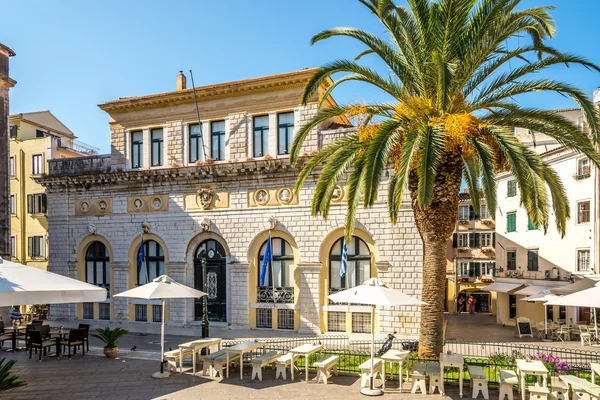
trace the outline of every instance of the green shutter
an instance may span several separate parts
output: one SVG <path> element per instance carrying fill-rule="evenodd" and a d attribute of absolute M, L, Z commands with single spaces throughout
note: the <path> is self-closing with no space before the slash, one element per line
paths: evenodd
<path fill-rule="evenodd" d="M 536 230 L 538 229 L 538 225 L 534 225 L 530 217 L 528 217 L 528 230 Z"/>
<path fill-rule="evenodd" d="M 516 230 L 516 213 L 511 213 L 507 215 L 507 232 L 515 232 Z"/>
<path fill-rule="evenodd" d="M 508 197 L 512 197 L 516 196 L 516 180 L 509 180 L 507 183 L 507 195 Z"/>

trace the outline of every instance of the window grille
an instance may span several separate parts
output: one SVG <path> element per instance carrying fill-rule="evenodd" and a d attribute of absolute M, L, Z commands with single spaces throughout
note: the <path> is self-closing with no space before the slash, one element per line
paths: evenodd
<path fill-rule="evenodd" d="M 281 309 L 279 310 L 278 311 L 278 328 L 281 329 L 294 329 L 294 310 L 291 310 Z"/>
<path fill-rule="evenodd" d="M 92 303 L 83 303 L 83 319 L 94 319 L 94 304 Z"/>
<path fill-rule="evenodd" d="M 272 328 L 272 310 L 270 309 L 257 309 L 256 312 L 256 318 L 257 328 Z"/>
<path fill-rule="evenodd" d="M 162 305 L 153 305 L 152 308 L 152 321 L 155 322 L 162 322 Z"/>
<path fill-rule="evenodd" d="M 328 312 L 328 330 L 331 332 L 346 332 L 346 312 Z"/>
<path fill-rule="evenodd" d="M 102 320 L 110 320 L 110 303 L 99 303 L 99 319 Z"/>
<path fill-rule="evenodd" d="M 147 322 L 147 306 L 144 304 L 136 304 L 135 307 L 135 321 L 142 322 Z"/>
<path fill-rule="evenodd" d="M 371 313 L 352 313 L 352 333 L 371 333 Z"/>

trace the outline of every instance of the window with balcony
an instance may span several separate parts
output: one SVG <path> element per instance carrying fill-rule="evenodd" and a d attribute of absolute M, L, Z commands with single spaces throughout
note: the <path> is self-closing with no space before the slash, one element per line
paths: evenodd
<path fill-rule="evenodd" d="M 265 116 L 258 116 L 253 118 L 253 157 L 261 157 L 265 156 L 268 152 L 268 144 L 269 122 L 269 118 L 266 114 Z"/>
<path fill-rule="evenodd" d="M 577 271 L 582 272 L 589 272 L 590 270 L 590 250 L 586 249 L 587 250 L 577 250 Z"/>
<path fill-rule="evenodd" d="M 527 267 L 528 271 L 538 271 L 539 264 L 538 255 L 538 250 L 529 250 L 528 253 L 528 260 Z"/>
<path fill-rule="evenodd" d="M 468 233 L 458 233 L 457 236 L 457 247 L 460 248 L 465 248 L 469 247 L 469 240 Z"/>
<path fill-rule="evenodd" d="M 96 241 L 89 245 L 85 258 L 86 267 L 85 274 L 86 272 L 85 278 L 87 283 L 109 289 L 110 285 L 109 255 L 106 247 L 102 242 Z"/>
<path fill-rule="evenodd" d="M 496 267 L 495 266 L 495 262 L 482 262 L 481 265 L 481 276 L 490 277 L 496 276 L 495 275 L 495 271 Z"/>
<path fill-rule="evenodd" d="M 590 161 L 587 157 L 583 159 L 579 159 L 577 165 L 577 170 L 576 179 L 582 179 L 589 178 L 590 176 L 590 165 L 591 167 Z"/>
<path fill-rule="evenodd" d="M 216 121 L 211 123 L 211 156 L 214 161 L 220 161 L 225 160 L 225 121 Z"/>
<path fill-rule="evenodd" d="M 9 210 L 11 215 L 15 215 L 16 213 L 16 196 L 13 194 L 10 195 Z"/>
<path fill-rule="evenodd" d="M 481 247 L 493 247 L 495 246 L 494 239 L 494 233 L 492 232 L 484 232 L 486 233 L 481 233 Z"/>
<path fill-rule="evenodd" d="M 163 249 L 157 241 L 150 240 L 142 242 L 144 246 L 143 259 L 140 266 L 137 267 L 138 275 L 138 285 L 143 285 L 164 274 L 164 262 L 165 262 Z M 140 254 L 139 248 L 136 254 Z"/>
<path fill-rule="evenodd" d="M 516 212 L 512 212 L 507 214 L 507 232 L 515 232 L 516 230 Z"/>
<path fill-rule="evenodd" d="M 43 159 L 43 155 L 41 154 L 35 154 L 37 155 L 32 155 L 32 175 L 40 175 L 44 173 Z"/>
<path fill-rule="evenodd" d="M 480 204 L 480 213 L 479 215 L 481 219 L 488 219 L 489 217 L 489 215 L 488 211 L 487 206 L 482 204 L 481 206 Z"/>
<path fill-rule="evenodd" d="M 517 184 L 516 180 L 512 179 L 514 180 L 509 180 L 507 183 L 507 197 L 512 197 L 516 196 L 517 192 Z"/>
<path fill-rule="evenodd" d="M 590 221 L 590 212 L 591 208 L 589 199 L 585 201 L 581 201 L 577 203 L 577 222 L 578 224 L 589 223 Z"/>
<path fill-rule="evenodd" d="M 294 136 L 294 112 L 287 112 L 285 113 L 280 113 L 277 115 L 278 121 L 278 155 L 284 155 L 289 154 L 293 140 Z"/>
<path fill-rule="evenodd" d="M 469 265 L 469 277 L 477 277 L 481 276 L 481 263 L 479 262 L 470 262 Z"/>
<path fill-rule="evenodd" d="M 538 230 L 538 225 L 533 223 L 532 219 L 528 215 L 528 230 Z"/>
<path fill-rule="evenodd" d="M 151 130 L 151 164 L 153 167 L 158 166 L 163 166 L 163 128 L 156 128 Z"/>
<path fill-rule="evenodd" d="M 366 243 L 358 237 L 354 236 L 346 243 L 347 255 L 347 259 L 345 271 L 342 270 L 343 238 L 338 239 L 331 248 L 329 259 L 330 294 L 341 290 L 358 286 L 371 277 L 371 253 Z"/>
<path fill-rule="evenodd" d="M 468 221 L 470 218 L 470 207 L 467 205 L 463 206 L 459 206 L 459 208 L 458 217 L 459 221 Z"/>
<path fill-rule="evenodd" d="M 143 165 L 143 131 L 132 131 L 131 134 L 131 164 L 132 168 L 141 168 Z"/>
<path fill-rule="evenodd" d="M 201 155 L 203 151 L 202 146 L 202 139 L 201 137 L 202 133 L 201 124 L 191 124 L 188 126 L 189 134 L 189 163 L 194 163 L 199 160 L 202 159 Z"/>
<path fill-rule="evenodd" d="M 507 251 L 506 255 L 507 257 L 507 270 L 516 270 L 516 251 Z"/>
<path fill-rule="evenodd" d="M 31 194 L 27 195 L 27 199 L 28 213 L 31 214 L 45 214 L 47 211 L 47 197 L 45 193 L 39 194 Z"/>
<path fill-rule="evenodd" d="M 16 175 L 16 170 L 15 157 L 13 156 L 11 156 L 9 160 L 9 176 L 11 177 L 15 177 Z"/>
<path fill-rule="evenodd" d="M 469 247 L 472 248 L 480 248 L 481 246 L 481 234 L 476 232 L 473 232 L 469 234 Z"/>
<path fill-rule="evenodd" d="M 45 257 L 45 241 L 44 236 L 32 236 L 28 238 L 28 256 L 31 258 L 41 258 Z"/>
<path fill-rule="evenodd" d="M 260 285 L 260 277 L 267 241 L 264 242 L 260 249 L 258 259 L 258 302 L 294 303 L 294 255 L 291 245 L 284 239 L 275 237 L 271 238 L 272 254 L 272 262 L 268 262 L 266 267 L 264 285 Z"/>

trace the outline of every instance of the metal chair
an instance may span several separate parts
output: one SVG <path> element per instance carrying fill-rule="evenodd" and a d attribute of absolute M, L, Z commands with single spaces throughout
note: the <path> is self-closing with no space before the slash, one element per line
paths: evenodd
<path fill-rule="evenodd" d="M 79 329 L 84 329 L 85 331 L 85 335 L 84 342 L 86 342 L 87 350 L 89 353 L 89 332 L 90 324 L 81 324 L 81 322 L 78 326 Z"/>
<path fill-rule="evenodd" d="M 568 324 L 564 324 L 555 332 L 555 336 L 557 340 L 560 340 L 564 342 L 570 340 L 570 327 Z"/>
<path fill-rule="evenodd" d="M 33 350 L 35 347 L 36 353 L 39 348 L 39 361 L 41 361 L 42 353 L 46 356 L 47 354 L 47 349 L 53 346 L 57 347 L 57 343 L 55 339 L 50 339 L 44 340 L 42 336 L 42 332 L 39 330 L 29 330 L 29 341 L 28 339 L 29 346 L 29 359 L 31 359 Z"/>
<path fill-rule="evenodd" d="M 591 347 L 592 343 L 592 335 L 589 330 L 589 327 L 586 325 L 580 325 L 579 328 L 579 333 L 581 344 L 581 346 L 585 346 L 586 341 Z"/>
<path fill-rule="evenodd" d="M 81 346 L 82 350 L 82 356 L 85 357 L 85 348 L 84 344 L 85 336 L 85 329 L 73 329 L 69 331 L 69 335 L 67 340 L 63 342 L 64 346 L 68 348 L 68 355 L 71 360 L 71 350 L 73 347 L 73 354 L 76 354 L 78 346 Z"/>

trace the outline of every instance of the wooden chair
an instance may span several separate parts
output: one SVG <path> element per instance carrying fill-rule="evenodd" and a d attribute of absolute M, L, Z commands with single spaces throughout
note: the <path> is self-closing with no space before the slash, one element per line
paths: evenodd
<path fill-rule="evenodd" d="M 85 336 L 85 329 L 71 329 L 69 333 L 67 340 L 62 342 L 63 346 L 68 348 L 68 355 L 71 360 L 71 350 L 73 347 L 73 354 L 76 354 L 78 346 L 82 346 L 82 357 L 86 356 L 85 355 L 85 348 L 84 344 Z"/>
<path fill-rule="evenodd" d="M 83 329 L 85 330 L 85 334 L 84 341 L 85 342 L 87 347 L 87 351 L 89 352 L 89 334 L 90 324 L 84 324 L 80 323 L 78 326 L 79 329 Z"/>
<path fill-rule="evenodd" d="M 560 326 L 555 332 L 555 336 L 557 340 L 560 340 L 564 342 L 570 340 L 570 326 L 566 324 Z"/>
<path fill-rule="evenodd" d="M 44 340 L 42 336 L 42 332 L 39 330 L 29 330 L 29 341 L 28 339 L 29 346 L 29 360 L 32 356 L 33 349 L 39 350 L 39 362 L 42 358 L 42 352 L 46 357 L 47 353 L 47 348 L 54 346 L 56 347 L 57 345 L 56 339 L 50 339 Z"/>

